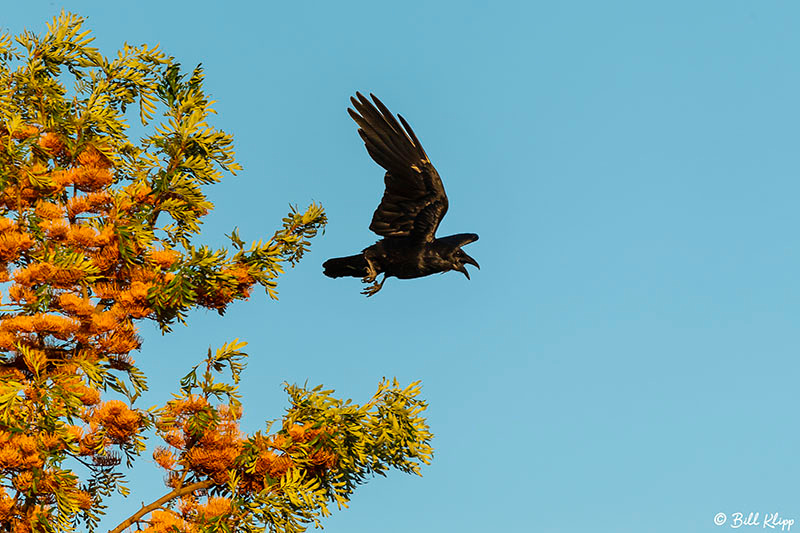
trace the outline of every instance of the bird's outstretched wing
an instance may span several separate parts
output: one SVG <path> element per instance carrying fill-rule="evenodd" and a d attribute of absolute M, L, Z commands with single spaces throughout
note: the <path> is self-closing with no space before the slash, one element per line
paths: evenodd
<path fill-rule="evenodd" d="M 433 241 L 437 229 L 448 208 L 448 200 L 440 176 L 429 160 L 414 132 L 402 116 L 397 115 L 403 127 L 378 98 L 370 94 L 374 104 L 361 94 L 356 92 L 356 98 L 350 98 L 355 110 L 348 108 L 348 112 L 359 126 L 359 132 L 371 157 L 387 171 L 385 175 L 385 192 L 370 225 L 370 230 L 383 237 L 404 237 L 422 241 Z"/>

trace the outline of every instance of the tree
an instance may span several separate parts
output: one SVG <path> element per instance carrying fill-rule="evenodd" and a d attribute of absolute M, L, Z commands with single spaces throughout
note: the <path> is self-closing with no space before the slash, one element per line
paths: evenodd
<path fill-rule="evenodd" d="M 199 66 L 189 74 L 156 47 L 125 45 L 113 60 L 98 53 L 79 16 L 63 13 L 52 21 L 45 34 L 0 35 L 0 426 L 0 530 L 16 532 L 94 530 L 112 492 L 127 494 L 124 471 L 145 451 L 145 439 L 154 435 L 165 442 L 152 455 L 166 473 L 166 494 L 136 497 L 154 502 L 139 509 L 113 531 L 135 525 L 147 531 L 301 531 L 328 514 L 329 503 L 344 506 L 357 485 L 392 468 L 416 473 L 433 455 L 418 382 L 402 388 L 395 380 L 380 383 L 377 393 L 362 406 L 335 398 L 330 390 L 285 385 L 291 405 L 275 428 L 244 436 L 238 425 L 244 407 L 236 391 L 244 365 L 243 342 L 233 341 L 212 352 L 180 381 L 179 391 L 160 408 L 139 409 L 134 402 L 148 386 L 130 353 L 142 347 L 136 325 L 145 319 L 156 322 L 165 334 L 194 308 L 214 309 L 222 315 L 232 302 L 247 298 L 257 283 L 276 299 L 277 278 L 285 266 L 297 264 L 326 220 L 322 207 L 313 203 L 304 212 L 293 207 L 273 236 L 248 245 L 232 230 L 229 250 L 196 244 L 202 219 L 213 207 L 204 189 L 237 170 L 231 136 L 209 124 L 213 103 L 203 89 L 203 72 Z M 132 109 L 150 133 L 136 145 L 125 134 Z"/>

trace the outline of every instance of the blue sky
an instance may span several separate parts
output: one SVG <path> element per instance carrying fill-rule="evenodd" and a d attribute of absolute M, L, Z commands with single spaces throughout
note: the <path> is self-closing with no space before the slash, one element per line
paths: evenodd
<path fill-rule="evenodd" d="M 800 523 L 798 383 L 800 136 L 800 4 L 791 1 L 621 2 L 158 2 L 30 1 L 5 4 L 0 25 L 9 31 L 38 30 L 62 8 L 87 16 L 103 53 L 112 54 L 125 42 L 159 44 L 189 68 L 202 61 L 219 114 L 215 124 L 234 135 L 242 173 L 209 191 L 217 209 L 204 228 L 205 241 L 219 244 L 234 225 L 249 239 L 272 234 L 288 204 L 320 201 L 331 222 L 303 262 L 281 279 L 279 304 L 259 294 L 226 314 L 196 313 L 190 326 L 165 337 L 148 328 L 138 362 L 152 377 L 148 403 L 162 403 L 206 349 L 237 337 L 248 341 L 251 358 L 243 384 L 247 429 L 254 430 L 287 407 L 282 381 L 325 385 L 358 402 L 368 399 L 382 376 L 423 381 L 437 456 L 421 478 L 396 473 L 360 488 L 350 507 L 325 522 L 328 533 L 433 531 L 640 532 L 708 532 L 729 529 L 712 523 L 717 512 L 777 512 Z M 467 249 L 482 265 L 469 282 L 457 273 L 409 281 L 389 280 L 376 298 L 364 299 L 357 279 L 325 279 L 320 264 L 329 257 L 354 253 L 377 239 L 366 228 L 382 193 L 382 172 L 370 160 L 345 109 L 354 91 L 373 92 L 409 120 L 443 178 L 451 203 L 439 233 L 476 232 L 482 238 Z M 161 475 L 147 457 L 136 467 L 133 498 L 114 504 L 109 516 L 117 522 L 162 493 Z"/>

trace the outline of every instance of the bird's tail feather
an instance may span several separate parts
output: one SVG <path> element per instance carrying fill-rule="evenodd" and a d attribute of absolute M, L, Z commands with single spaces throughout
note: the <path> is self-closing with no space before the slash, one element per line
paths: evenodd
<path fill-rule="evenodd" d="M 335 278 L 347 276 L 358 277 L 363 277 L 367 275 L 367 263 L 362 253 L 352 256 L 330 259 L 323 263 L 324 273 L 327 277 Z"/>

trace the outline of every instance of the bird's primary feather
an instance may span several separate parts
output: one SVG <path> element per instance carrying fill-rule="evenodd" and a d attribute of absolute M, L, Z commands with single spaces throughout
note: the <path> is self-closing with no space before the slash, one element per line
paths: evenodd
<path fill-rule="evenodd" d="M 402 126 L 380 100 L 371 94 L 374 104 L 358 92 L 351 101 L 355 110 L 349 109 L 350 114 L 359 126 L 359 132 L 371 157 L 387 171 L 385 175 L 385 190 L 382 200 L 374 213 L 370 229 L 382 237 L 406 237 L 428 242 L 434 241 L 436 231 L 448 208 L 448 200 L 440 176 L 429 160 L 421 144 L 408 123 L 401 116 Z"/>

